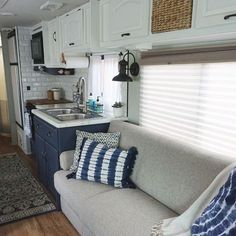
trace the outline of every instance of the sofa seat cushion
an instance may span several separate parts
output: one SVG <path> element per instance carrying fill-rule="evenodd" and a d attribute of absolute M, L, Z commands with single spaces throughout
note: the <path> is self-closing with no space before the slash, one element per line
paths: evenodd
<path fill-rule="evenodd" d="M 83 220 L 86 220 L 86 222 L 91 222 L 88 226 L 93 233 L 97 236 L 129 236 L 133 235 L 138 236 L 150 236 L 153 224 L 167 218 L 169 218 L 177 216 L 176 213 L 171 210 L 164 205 L 140 190 L 138 189 L 117 189 L 117 190 L 106 192 L 88 200 L 85 206 L 87 209 L 83 216 Z"/>
<path fill-rule="evenodd" d="M 129 235 L 141 236 L 150 235 L 151 229 L 154 223 L 164 219 L 177 216 L 177 214 L 150 196 L 138 189 L 118 189 L 102 184 L 79 180 L 72 179 L 68 180 L 66 179 L 66 175 L 71 172 L 60 171 L 55 174 L 55 186 L 59 193 L 67 202 L 73 211 L 78 215 L 81 220 L 88 228 L 92 232 L 97 236 L 131 236 Z"/>
<path fill-rule="evenodd" d="M 57 171 L 54 175 L 54 184 L 56 189 L 59 194 L 66 198 L 68 202 L 73 201 L 78 201 L 79 204 L 83 203 L 90 198 L 95 196 L 100 193 L 113 190 L 113 187 L 106 185 L 87 181 L 81 180 L 71 179 L 67 179 L 67 175 L 71 173 L 71 171 L 66 171 L 60 170 L 62 171 Z"/>

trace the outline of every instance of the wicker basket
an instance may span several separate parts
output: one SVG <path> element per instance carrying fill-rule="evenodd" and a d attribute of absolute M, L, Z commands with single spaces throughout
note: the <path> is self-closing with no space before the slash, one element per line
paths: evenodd
<path fill-rule="evenodd" d="M 152 19 L 152 33 L 164 32 L 177 30 L 191 28 L 192 14 L 192 4 L 193 4 L 192 0 L 153 0 Z"/>

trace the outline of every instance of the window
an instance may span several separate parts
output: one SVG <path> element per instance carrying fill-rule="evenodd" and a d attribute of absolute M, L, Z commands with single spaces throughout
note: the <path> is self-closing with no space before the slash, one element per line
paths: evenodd
<path fill-rule="evenodd" d="M 223 63 L 203 63 L 170 65 L 143 65 L 142 70 L 141 78 L 140 123 L 141 125 L 152 129 L 159 133 L 176 138 L 186 143 L 221 154 L 235 157 L 236 149 L 236 62 L 227 62 Z"/>
<path fill-rule="evenodd" d="M 89 80 L 88 81 L 88 93 L 92 93 L 94 98 L 97 98 L 97 96 L 102 96 L 103 103 L 104 107 L 104 111 L 109 114 L 113 113 L 112 112 L 112 105 L 117 101 L 122 101 L 120 102 L 126 101 L 126 88 L 124 83 L 121 83 L 112 81 L 113 77 L 118 74 L 118 69 L 119 55 L 105 55 L 104 57 L 98 56 L 92 56 L 90 59 Z"/>

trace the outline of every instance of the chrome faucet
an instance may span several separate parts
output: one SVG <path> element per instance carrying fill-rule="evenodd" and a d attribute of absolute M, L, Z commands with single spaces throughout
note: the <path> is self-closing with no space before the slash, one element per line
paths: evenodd
<path fill-rule="evenodd" d="M 86 82 L 84 77 L 80 77 L 76 85 L 77 90 L 78 91 L 73 94 L 73 101 L 77 103 L 77 108 L 74 109 L 78 109 L 85 113 L 86 113 Z"/>
<path fill-rule="evenodd" d="M 78 91 L 80 95 L 79 104 L 84 104 L 86 100 L 86 82 L 84 77 L 80 77 L 77 86 L 78 84 Z"/>

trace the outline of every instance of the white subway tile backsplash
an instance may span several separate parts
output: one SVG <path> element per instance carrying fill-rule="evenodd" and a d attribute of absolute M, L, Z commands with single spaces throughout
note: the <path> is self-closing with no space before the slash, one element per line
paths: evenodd
<path fill-rule="evenodd" d="M 29 99 L 38 99 L 47 97 L 47 89 L 58 87 L 62 88 L 62 93 L 67 100 L 72 100 L 73 87 L 78 81 L 79 77 L 84 76 L 86 79 L 88 76 L 88 69 L 82 69 L 76 70 L 74 76 L 55 76 L 44 73 L 39 72 L 35 72 L 33 69 L 31 55 L 31 47 L 30 43 L 31 37 L 31 32 L 30 28 L 24 27 L 18 27 L 19 39 L 20 61 L 21 68 L 23 92 L 24 100 L 25 101 Z M 31 86 L 31 90 L 27 90 L 27 86 Z"/>

